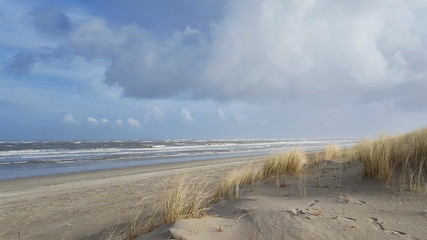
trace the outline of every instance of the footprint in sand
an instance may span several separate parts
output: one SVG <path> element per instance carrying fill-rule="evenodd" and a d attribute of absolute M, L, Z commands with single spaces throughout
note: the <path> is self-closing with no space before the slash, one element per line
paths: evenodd
<path fill-rule="evenodd" d="M 365 205 L 366 203 L 366 202 L 361 200 L 357 200 L 356 199 L 355 204 L 360 205 Z"/>
<path fill-rule="evenodd" d="M 311 207 L 313 207 L 318 201 L 319 203 L 319 200 L 315 200 L 309 203 L 310 208 Z"/>
<path fill-rule="evenodd" d="M 368 219 L 368 221 L 376 225 L 376 228 L 382 231 L 386 232 L 390 234 L 397 235 L 407 235 L 407 233 L 397 230 L 389 230 L 384 227 L 384 222 L 380 221 L 378 218 L 372 217 Z"/>

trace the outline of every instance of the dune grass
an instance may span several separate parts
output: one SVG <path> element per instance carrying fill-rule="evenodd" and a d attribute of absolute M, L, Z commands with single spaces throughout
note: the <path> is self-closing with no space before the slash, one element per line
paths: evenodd
<path fill-rule="evenodd" d="M 202 216 L 206 212 L 209 201 L 211 196 L 208 191 L 206 187 L 206 183 L 200 182 L 196 182 L 189 180 L 186 175 L 182 175 L 176 177 L 171 185 L 166 188 L 160 202 L 160 211 L 162 212 L 162 216 L 164 216 L 164 223 L 169 223 L 173 222 L 177 219 L 181 219 L 198 217 Z"/>
<path fill-rule="evenodd" d="M 220 200 L 225 199 L 236 199 L 240 198 L 241 192 L 248 186 L 252 189 L 250 190 L 255 190 L 257 184 L 261 179 L 260 171 L 259 167 L 252 166 L 237 169 L 229 173 L 220 183 L 217 189 L 216 188 L 215 198 Z"/>
<path fill-rule="evenodd" d="M 267 161 L 265 161 L 261 168 L 261 177 L 265 180 L 279 175 L 288 174 L 294 175 L 298 176 L 300 174 L 304 171 L 304 167 L 308 160 L 307 152 L 301 149 L 295 149 L 287 152 L 275 154 L 276 155 L 271 155 Z"/>
<path fill-rule="evenodd" d="M 328 145 L 323 152 L 323 160 L 333 160 L 341 158 L 344 156 L 344 148 L 339 145 Z"/>
<path fill-rule="evenodd" d="M 197 182 L 193 181 L 185 174 L 178 174 L 173 179 L 165 188 L 164 193 L 147 208 L 147 204 L 143 200 L 135 206 L 130 215 L 130 222 L 124 229 L 113 229 L 102 239 L 107 240 L 132 240 L 144 234 L 152 231 L 161 225 L 174 222 L 178 219 L 197 218 L 205 215 L 209 205 L 211 205 L 212 199 L 212 194 L 207 187 L 207 183 L 203 182 Z"/>
<path fill-rule="evenodd" d="M 363 176 L 365 179 L 372 178 L 376 178 L 381 185 L 388 187 L 397 184 L 401 190 L 414 190 L 422 192 L 427 192 L 427 185 L 426 181 L 427 173 L 427 128 L 422 128 L 415 131 L 400 135 L 393 136 L 384 134 L 374 139 L 364 139 L 354 146 L 347 149 L 344 149 L 339 146 L 334 145 L 328 146 L 323 151 L 316 153 L 313 162 L 318 165 L 327 160 L 334 160 L 342 158 L 361 162 L 363 167 Z"/>
<path fill-rule="evenodd" d="M 406 189 L 427 192 L 427 185 L 425 180 L 427 173 L 427 128 L 423 128 L 403 135 L 393 136 L 387 136 L 383 135 L 376 139 L 369 139 L 363 140 L 358 144 L 348 151 L 348 157 L 354 160 L 360 161 L 363 165 L 363 176 L 366 178 L 377 178 L 380 183 L 384 185 L 389 185 L 397 180 L 399 181 L 399 185 L 402 190 Z"/>

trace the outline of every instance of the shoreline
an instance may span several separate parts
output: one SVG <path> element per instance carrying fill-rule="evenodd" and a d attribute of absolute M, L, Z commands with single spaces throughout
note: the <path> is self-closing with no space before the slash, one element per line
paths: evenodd
<path fill-rule="evenodd" d="M 128 167 L 121 168 L 93 170 L 78 172 L 26 177 L 0 180 L 0 197 L 4 197 L 7 192 L 20 191 L 39 187 L 66 184 L 75 181 L 82 181 L 97 180 L 109 178 L 120 178 L 133 176 L 136 177 L 144 175 L 148 176 L 160 172 L 179 170 L 183 170 L 200 167 L 206 167 L 227 164 L 237 164 L 241 163 L 261 160 L 267 156 L 267 154 L 260 155 L 254 155 L 248 156 L 216 158 L 201 160 L 195 160 L 182 162 L 164 163 L 148 165 Z"/>
<path fill-rule="evenodd" d="M 66 168 L 57 172 L 49 173 L 49 171 L 45 171 L 41 170 L 39 174 L 31 174 L 21 176 L 7 177 L 0 175 L 0 182 L 5 181 L 19 179 L 24 179 L 45 177 L 52 176 L 62 176 L 83 173 L 81 174 L 100 171 L 112 171 L 121 169 L 144 168 L 154 166 L 172 164 L 178 163 L 177 164 L 189 162 L 208 161 L 212 161 L 224 159 L 231 159 L 244 157 L 261 156 L 269 155 L 271 153 L 265 153 L 256 152 L 252 153 L 245 153 L 223 154 L 218 154 L 181 157 L 165 158 L 148 159 L 138 158 L 133 159 L 130 161 L 115 161 L 103 163 L 103 162 L 96 163 L 96 167 L 91 166 L 85 169 L 84 165 L 79 167 L 74 170 L 70 170 Z M 115 166 L 108 166 L 112 164 L 115 164 Z M 59 168 L 58 166 L 53 168 Z M 8 171 L 5 168 L 4 171 Z"/>

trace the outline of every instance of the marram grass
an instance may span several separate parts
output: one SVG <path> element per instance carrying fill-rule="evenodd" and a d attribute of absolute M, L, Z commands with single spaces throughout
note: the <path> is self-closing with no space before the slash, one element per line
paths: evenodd
<path fill-rule="evenodd" d="M 160 207 L 164 217 L 164 223 L 169 223 L 173 222 L 178 219 L 199 217 L 203 215 L 207 209 L 209 196 L 208 192 L 206 188 L 206 184 L 198 182 L 193 182 L 189 180 L 187 176 L 183 175 L 175 178 L 172 185 L 165 189 L 164 194 L 160 202 Z"/>
<path fill-rule="evenodd" d="M 287 174 L 296 175 L 296 176 L 302 173 L 308 160 L 307 152 L 303 150 L 299 149 L 295 149 L 287 152 L 280 153 L 270 156 L 268 160 L 264 163 L 261 169 L 261 173 L 262 179 L 267 179 L 272 177 L 276 177 L 280 175 Z"/>
<path fill-rule="evenodd" d="M 427 128 L 423 128 L 403 135 L 393 136 L 387 136 L 383 135 L 376 139 L 371 139 L 363 140 L 348 151 L 348 157 L 354 160 L 360 161 L 363 165 L 363 176 L 366 178 L 377 178 L 380 183 L 384 185 L 388 185 L 398 180 L 401 189 L 418 190 L 416 191 L 427 192 L 427 185 L 425 180 L 427 173 Z"/>
<path fill-rule="evenodd" d="M 237 199 L 240 197 L 241 193 L 246 187 L 250 187 L 253 191 L 255 189 L 257 184 L 261 179 L 259 167 L 250 166 L 238 169 L 237 169 L 229 173 L 220 183 L 216 191 L 215 196 L 218 199 Z"/>

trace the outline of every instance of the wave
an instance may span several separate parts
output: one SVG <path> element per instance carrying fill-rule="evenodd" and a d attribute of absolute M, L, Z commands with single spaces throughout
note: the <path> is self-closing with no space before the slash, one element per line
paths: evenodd
<path fill-rule="evenodd" d="M 198 140 L 178 139 L 180 140 L 146 141 L 76 141 L 54 142 L 30 142 L 18 142 L 19 147 L 26 146 L 26 149 L 17 149 L 0 151 L 0 165 L 15 164 L 48 164 L 59 163 L 125 160 L 134 159 L 173 158 L 220 154 L 251 153 L 271 153 L 295 147 L 302 147 L 308 150 L 317 150 L 330 144 L 339 144 L 343 146 L 349 146 L 355 143 L 357 140 L 317 139 L 296 139 L 260 140 L 236 139 L 230 140 L 226 139 L 216 140 Z M 79 147 L 75 149 L 69 149 L 70 144 Z"/>

